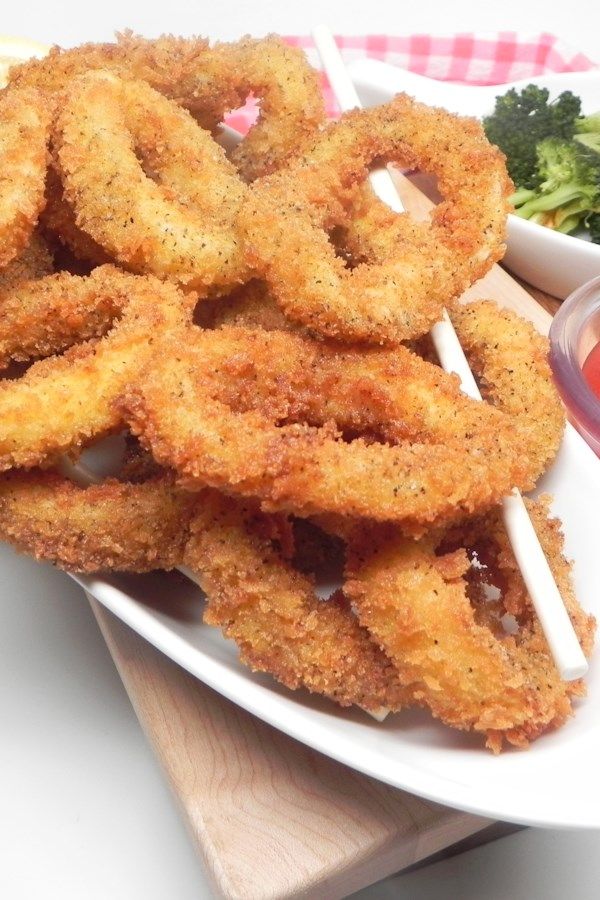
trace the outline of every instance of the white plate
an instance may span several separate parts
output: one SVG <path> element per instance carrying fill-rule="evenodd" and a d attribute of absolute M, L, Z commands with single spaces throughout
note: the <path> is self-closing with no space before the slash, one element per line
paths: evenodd
<path fill-rule="evenodd" d="M 239 663 L 235 646 L 202 622 L 203 596 L 197 587 L 178 573 L 143 576 L 76 577 L 76 582 L 166 655 L 214 689 L 268 723 L 321 752 L 375 778 L 437 802 L 492 818 L 550 827 L 600 828 L 600 780 L 597 775 L 597 762 L 600 757 L 600 665 L 593 664 L 588 680 L 589 697 L 581 703 L 576 717 L 558 732 L 542 737 L 527 751 L 508 751 L 496 758 L 482 748 L 482 738 L 458 733 L 435 722 L 426 711 L 410 711 L 389 717 L 382 725 L 358 710 L 344 710 L 325 700 L 279 687 L 270 677 L 253 674 Z M 600 617 L 600 570 L 594 521 L 600 505 L 600 462 L 576 432 L 569 428 L 555 464 L 540 483 L 539 490 L 554 494 L 554 510 L 564 521 L 568 554 L 575 559 L 576 590 L 582 605 Z M 235 137 L 226 129 L 225 144 Z"/>
<path fill-rule="evenodd" d="M 570 90 L 581 98 L 584 112 L 600 111 L 600 70 L 581 73 L 569 73 L 540 76 L 502 85 L 480 87 L 454 84 L 433 80 L 375 60 L 365 59 L 354 62 L 349 68 L 362 101 L 367 106 L 384 102 L 399 91 L 405 91 L 423 102 L 444 107 L 453 112 L 480 117 L 493 111 L 495 97 L 512 87 L 520 89 L 531 82 L 549 89 L 552 98 L 565 90 Z M 581 238 L 562 234 L 510 214 L 508 226 L 508 251 L 502 263 L 529 283 L 561 299 L 565 298 L 580 285 L 600 274 L 600 245 L 591 243 Z"/>

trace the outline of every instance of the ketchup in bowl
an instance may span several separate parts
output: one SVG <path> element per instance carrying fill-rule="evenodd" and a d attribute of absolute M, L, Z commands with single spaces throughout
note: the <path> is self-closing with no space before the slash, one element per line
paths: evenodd
<path fill-rule="evenodd" d="M 568 411 L 570 420 L 595 452 L 600 457 L 600 276 L 579 287 L 561 306 L 551 323 L 550 332 L 550 361 L 557 386 Z"/>
<path fill-rule="evenodd" d="M 587 383 L 595 395 L 600 399 L 600 342 L 592 350 L 587 357 L 582 367 L 582 373 Z"/>

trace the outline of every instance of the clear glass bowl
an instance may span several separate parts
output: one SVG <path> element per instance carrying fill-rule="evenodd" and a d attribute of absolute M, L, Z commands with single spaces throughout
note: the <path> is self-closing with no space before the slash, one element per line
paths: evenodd
<path fill-rule="evenodd" d="M 550 330 L 550 361 L 559 391 L 569 412 L 569 417 L 577 429 L 600 457 L 600 402 L 586 382 L 582 373 L 583 364 L 596 344 L 600 343 L 600 277 L 596 277 L 577 289 L 566 299 L 554 317 Z"/>

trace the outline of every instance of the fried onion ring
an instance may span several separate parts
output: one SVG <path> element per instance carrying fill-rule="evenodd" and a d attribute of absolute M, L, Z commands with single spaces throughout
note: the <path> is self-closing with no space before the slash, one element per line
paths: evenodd
<path fill-rule="evenodd" d="M 145 360 L 152 355 L 156 333 L 167 333 L 176 326 L 181 329 L 187 300 L 177 288 L 149 276 L 144 277 L 122 274 L 129 284 L 129 300 L 121 318 L 105 337 L 72 347 L 62 356 L 45 359 L 33 364 L 22 378 L 0 382 L 0 471 L 15 466 L 31 467 L 51 461 L 61 454 L 79 448 L 119 427 L 120 419 L 112 403 L 140 370 Z"/>
<path fill-rule="evenodd" d="M 132 430 L 160 464 L 176 469 L 184 486 L 196 490 L 207 484 L 230 493 L 260 497 L 266 509 L 291 511 L 304 517 L 322 511 L 422 524 L 448 516 L 464 515 L 497 502 L 515 480 L 520 467 L 518 448 L 510 446 L 501 414 L 460 397 L 456 380 L 414 358 L 411 371 L 407 350 L 395 367 L 392 354 L 354 355 L 349 351 L 337 358 L 332 350 L 308 345 L 289 333 L 226 330 L 192 333 L 189 328 L 168 336 L 138 381 L 127 389 L 118 405 Z M 391 446 L 357 438 L 346 444 L 327 419 L 332 417 L 346 427 L 379 427 L 386 437 L 404 435 L 410 427 L 420 436 L 437 429 L 439 444 L 420 442 Z M 473 454 L 465 453 L 465 435 L 476 421 L 481 426 L 485 419 L 488 445 L 499 459 L 490 459 L 473 437 Z M 429 423 L 423 418 L 422 397 L 437 396 L 440 408 L 439 425 L 433 410 Z M 394 381 L 395 373 L 414 379 L 404 397 L 402 380 Z M 329 398 L 324 407 L 314 399 L 326 384 Z M 220 349 L 229 334 L 232 340 L 223 354 Z M 285 420 L 302 419 L 302 424 L 278 424 Z M 456 405 L 466 412 L 456 422 Z M 305 420 L 321 423 L 321 428 L 311 427 Z M 418 382 L 428 371 L 429 382 Z M 246 376 L 250 390 L 242 388 Z"/>
<path fill-rule="evenodd" d="M 463 525 L 446 533 L 444 540 L 446 544 L 450 541 L 473 549 L 482 567 L 470 570 L 471 577 L 479 570 L 485 582 L 486 570 L 491 570 L 495 582 L 501 591 L 503 611 L 514 618 L 519 626 L 531 628 L 537 617 L 510 545 L 506 529 L 497 511 L 493 511 L 482 519 L 470 520 Z M 527 500 L 528 512 L 549 561 L 562 598 L 586 656 L 590 655 L 593 649 L 595 626 L 594 617 L 584 612 L 576 599 L 570 563 L 566 561 L 563 552 L 564 540 L 561 521 L 551 516 L 551 496 L 546 494 L 538 497 L 535 501 Z"/>
<path fill-rule="evenodd" d="M 216 44 L 204 61 L 212 55 L 218 65 L 223 64 L 231 81 L 233 75 L 238 107 L 243 104 L 248 94 L 252 94 L 260 99 L 259 118 L 248 134 L 231 153 L 231 159 L 248 182 L 276 171 L 288 158 L 298 155 L 308 143 L 325 120 L 325 110 L 317 72 L 309 66 L 303 51 L 289 46 L 274 34 L 262 39 L 243 38 L 239 42 Z"/>
<path fill-rule="evenodd" d="M 5 266 L 22 252 L 30 238 L 44 204 L 44 185 L 48 156 L 49 115 L 39 91 L 19 90 L 3 91 L 0 95 L 0 267 Z"/>
<path fill-rule="evenodd" d="M 87 44 L 63 51 L 55 46 L 44 59 L 30 61 L 11 68 L 9 78 L 10 84 L 21 87 L 33 87 L 57 97 L 73 79 L 92 70 L 105 69 L 127 80 L 142 80 L 167 97 L 188 108 L 203 127 L 214 130 L 227 112 L 242 106 L 250 92 L 261 100 L 259 118 L 232 157 L 247 181 L 275 170 L 289 157 L 296 154 L 305 142 L 324 121 L 325 113 L 317 72 L 310 67 L 303 52 L 287 45 L 275 35 L 258 39 L 244 38 L 234 43 L 217 43 L 211 49 L 205 39 L 165 36 L 150 40 L 128 33 L 117 35 L 117 43 Z"/>
<path fill-rule="evenodd" d="M 565 428 L 565 413 L 554 382 L 548 360 L 548 339 L 538 333 L 531 324 L 510 310 L 502 310 L 492 301 L 479 301 L 464 306 L 458 305 L 450 314 L 461 344 L 474 371 L 480 379 L 483 396 L 508 415 L 513 423 L 515 441 L 524 457 L 529 460 L 529 478 L 532 486 L 544 472 L 557 453 Z"/>
<path fill-rule="evenodd" d="M 514 441 L 513 419 L 488 404 L 472 400 L 461 392 L 457 378 L 426 362 L 403 346 L 391 349 L 340 347 L 297 334 L 240 327 L 222 326 L 217 333 L 201 332 L 196 335 L 195 351 L 199 354 L 195 370 L 204 389 L 236 411 L 258 410 L 280 423 L 305 422 L 316 427 L 332 422 L 346 434 L 369 433 L 394 444 L 404 440 L 459 447 L 474 457 L 485 457 L 490 464 L 489 481 L 504 468 L 501 482 L 532 486 L 533 482 L 523 481 L 523 447 Z"/>
<path fill-rule="evenodd" d="M 133 277 L 110 265 L 96 268 L 89 276 L 76 276 L 63 271 L 43 278 L 20 281 L 9 290 L 0 290 L 0 370 L 12 361 L 26 361 L 62 351 L 79 342 L 105 334 L 128 303 L 132 289 Z"/>
<path fill-rule="evenodd" d="M 514 635 L 505 633 L 499 622 L 493 623 L 485 613 L 479 615 L 470 602 L 465 574 L 470 564 L 464 549 L 440 556 L 435 554 L 436 539 L 429 537 L 419 542 L 410 541 L 388 528 L 388 534 L 359 527 L 349 539 L 345 590 L 361 622 L 394 662 L 404 685 L 412 690 L 415 701 L 426 704 L 435 717 L 454 727 L 484 733 L 489 747 L 498 753 L 504 740 L 521 748 L 546 731 L 559 727 L 571 713 L 571 699 L 583 693 L 582 682 L 563 682 L 557 672 L 540 625 L 531 610 L 531 602 L 527 596 L 528 622 Z M 563 558 L 559 531 L 537 528 L 540 539 L 559 584 L 568 579 L 569 567 Z M 589 653 L 593 621 L 580 612 L 572 618 L 583 648 Z M 574 600 L 571 593 L 569 612 L 573 614 Z M 516 579 L 516 563 L 512 565 L 511 576 Z M 535 515 L 534 524 L 539 525 L 539 515 Z"/>
<path fill-rule="evenodd" d="M 200 497 L 183 561 L 197 576 L 208 598 L 205 621 L 222 629 L 239 647 L 242 661 L 255 671 L 267 672 L 291 690 L 301 687 L 329 697 L 343 706 L 356 705 L 373 712 L 403 707 L 409 697 L 399 683 L 392 665 L 370 638 L 340 596 L 324 601 L 317 598 L 312 580 L 291 568 L 263 535 L 258 511 L 254 504 L 235 501 L 214 491 L 206 491 Z"/>
<path fill-rule="evenodd" d="M 209 287 L 233 286 L 247 279 L 248 272 L 234 222 L 247 190 L 223 152 L 210 135 L 201 129 L 187 112 L 142 82 L 125 82 L 107 72 L 97 71 L 86 74 L 70 83 L 55 135 L 56 153 L 63 180 L 65 196 L 75 212 L 77 226 L 131 270 L 170 277 L 191 288 L 204 291 Z M 134 152 L 138 150 L 144 162 L 145 171 Z"/>
<path fill-rule="evenodd" d="M 181 562 L 188 534 L 187 525 L 197 498 L 175 488 L 171 477 L 163 475 L 153 477 L 142 483 L 126 483 L 110 478 L 99 484 L 83 488 L 54 472 L 32 470 L 11 472 L 0 477 L 0 536 L 19 550 L 73 572 L 93 572 L 105 569 L 134 572 L 145 572 L 157 569 L 171 569 Z"/>
<path fill-rule="evenodd" d="M 288 316 L 316 331 L 334 338 L 379 343 L 396 342 L 424 334 L 440 316 L 442 308 L 485 273 L 504 252 L 505 223 L 511 187 L 500 151 L 488 143 L 480 123 L 420 104 L 403 94 L 384 106 L 347 113 L 323 132 L 310 150 L 278 172 L 256 183 L 240 217 L 249 259 Z M 330 245 L 326 231 L 344 222 L 348 206 L 356 199 L 356 186 L 364 180 L 367 166 L 377 157 L 435 173 L 444 199 L 434 210 L 430 223 L 415 222 L 406 214 L 396 215 L 378 208 L 386 238 L 372 243 L 372 259 L 349 271 Z"/>

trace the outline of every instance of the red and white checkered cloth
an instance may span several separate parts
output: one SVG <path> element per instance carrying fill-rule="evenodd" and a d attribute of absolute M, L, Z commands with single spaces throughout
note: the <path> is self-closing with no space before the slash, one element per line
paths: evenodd
<path fill-rule="evenodd" d="M 527 36 L 514 32 L 501 32 L 493 34 L 464 33 L 446 36 L 419 34 L 404 36 L 369 35 L 363 36 L 336 36 L 336 40 L 347 63 L 368 56 L 434 79 L 478 85 L 500 84 L 552 72 L 585 71 L 596 67 L 595 63 L 581 53 L 574 51 L 555 36 L 545 33 Z M 251 100 L 244 109 L 231 114 L 226 121 L 234 128 L 245 134 L 256 117 L 256 106 Z M 320 68 L 319 60 L 311 38 L 303 36 L 292 36 L 284 38 L 289 44 L 303 48 L 314 67 Z M 337 108 L 325 78 L 322 79 L 328 114 L 335 115 Z"/>

